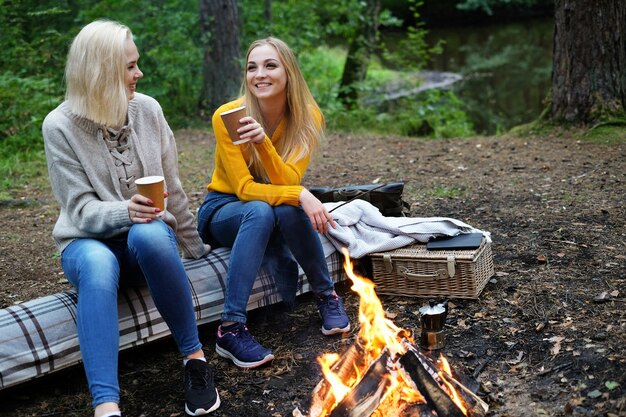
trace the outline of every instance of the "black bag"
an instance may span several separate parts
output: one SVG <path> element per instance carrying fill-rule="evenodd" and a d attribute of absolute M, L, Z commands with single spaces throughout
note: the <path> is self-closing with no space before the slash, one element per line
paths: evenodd
<path fill-rule="evenodd" d="M 313 187 L 308 190 L 323 203 L 332 202 L 351 201 L 355 199 L 361 199 L 369 202 L 380 210 L 382 215 L 388 217 L 401 217 L 407 215 L 409 211 L 409 204 L 402 199 L 402 194 L 404 186 L 404 182 L 394 182 L 396 183 L 378 184 L 355 185 L 340 187 Z"/>

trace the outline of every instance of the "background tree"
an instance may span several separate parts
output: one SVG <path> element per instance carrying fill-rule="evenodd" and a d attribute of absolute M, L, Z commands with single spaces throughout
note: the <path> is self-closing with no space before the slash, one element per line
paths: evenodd
<path fill-rule="evenodd" d="M 357 102 L 359 85 L 366 79 L 367 71 L 371 53 L 375 48 L 377 41 L 380 7 L 380 0 L 366 0 L 361 3 L 361 13 L 358 14 L 360 18 L 354 35 L 350 42 L 339 89 L 338 98 L 346 108 L 354 108 Z"/>
<path fill-rule="evenodd" d="M 623 116 L 626 108 L 626 2 L 622 0 L 597 0 L 591 5 L 586 2 L 567 0 L 555 0 L 555 27 L 551 102 L 549 108 L 549 117 L 554 121 L 582 125 L 617 116 Z"/>
<path fill-rule="evenodd" d="M 264 17 L 267 22 L 271 22 L 272 20 L 272 0 L 265 0 L 264 5 Z"/>
<path fill-rule="evenodd" d="M 242 27 L 237 0 L 200 0 L 200 23 L 202 42 L 204 49 L 203 72 L 203 86 L 200 101 L 200 109 L 206 113 L 211 114 L 220 105 L 236 96 L 240 88 L 242 70 L 241 63 L 241 48 L 240 35 Z"/>

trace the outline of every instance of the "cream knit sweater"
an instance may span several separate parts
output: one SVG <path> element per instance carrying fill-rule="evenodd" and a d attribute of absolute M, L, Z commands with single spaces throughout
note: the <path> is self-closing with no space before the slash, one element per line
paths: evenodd
<path fill-rule="evenodd" d="M 53 192 L 60 206 L 60 214 L 53 231 L 53 236 L 60 252 L 75 238 L 112 238 L 127 232 L 132 224 L 128 210 L 129 201 L 123 198 L 116 169 L 103 137 L 103 126 L 71 113 L 68 104 L 64 102 L 47 115 L 43 123 L 42 130 L 50 180 Z M 164 176 L 169 194 L 164 221 L 171 226 L 176 233 L 183 256 L 197 259 L 204 254 L 205 248 L 195 228 L 193 215 L 189 210 L 187 197 L 182 187 L 178 174 L 177 151 L 174 136 L 165 119 L 158 101 L 137 92 L 129 103 L 128 116 L 129 142 L 137 151 L 138 159 L 133 162 L 139 164 L 139 171 L 144 176 L 159 175 Z"/>

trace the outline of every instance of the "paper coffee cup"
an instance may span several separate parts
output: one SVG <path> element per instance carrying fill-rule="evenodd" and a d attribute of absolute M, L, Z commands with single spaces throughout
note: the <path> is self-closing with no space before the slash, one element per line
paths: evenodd
<path fill-rule="evenodd" d="M 135 184 L 137 188 L 138 193 L 152 200 L 155 207 L 159 208 L 161 212 L 165 211 L 164 186 L 165 182 L 163 176 L 147 176 L 135 180 Z"/>
<path fill-rule="evenodd" d="M 246 106 L 242 106 L 237 108 L 230 110 L 220 114 L 223 121 L 231 139 L 235 145 L 241 144 L 249 142 L 249 139 L 240 139 L 239 133 L 236 130 L 244 125 L 238 121 L 246 115 Z"/>

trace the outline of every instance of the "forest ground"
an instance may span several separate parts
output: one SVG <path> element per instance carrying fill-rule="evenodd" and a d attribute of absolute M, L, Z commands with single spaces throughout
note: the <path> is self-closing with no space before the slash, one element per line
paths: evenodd
<path fill-rule="evenodd" d="M 306 175 L 305 185 L 341 185 L 405 181 L 404 199 L 411 204 L 411 217 L 451 216 L 492 233 L 495 273 L 477 300 L 452 299 L 446 327 L 448 337 L 443 353 L 457 371 L 475 378 L 480 384 L 479 395 L 490 405 L 489 416 L 626 416 L 626 205 L 626 144 L 605 145 L 582 142 L 562 133 L 540 138 L 503 136 L 443 140 L 330 134 Z M 324 352 L 342 352 L 353 339 L 321 336 L 318 317 L 311 295 L 300 296 L 296 310 L 288 312 L 277 306 L 250 313 L 250 326 L 254 335 L 275 352 L 273 365 L 246 372 L 214 354 L 216 323 L 204 325 L 199 329 L 223 404 L 212 416 L 290 416 L 296 407 L 306 413 L 311 391 L 322 375 L 315 359 Z M 2 308 L 68 288 L 50 235 L 58 210 L 44 179 L 13 193 L 11 199 L 0 202 L 3 232 L 0 238 L 0 304 Z M 167 339 L 121 353 L 120 376 L 124 416 L 183 416 L 182 371 L 172 340 Z M 90 401 L 81 365 L 0 392 L 0 416 L 91 416 Z M 177 132 L 182 179 L 194 209 L 200 204 L 213 162 L 214 137 L 208 132 L 187 130 Z M 419 334 L 419 308 L 428 300 L 412 297 L 380 296 L 384 306 L 397 325 Z M 345 284 L 338 287 L 354 324 L 357 320 L 358 298 Z"/>

